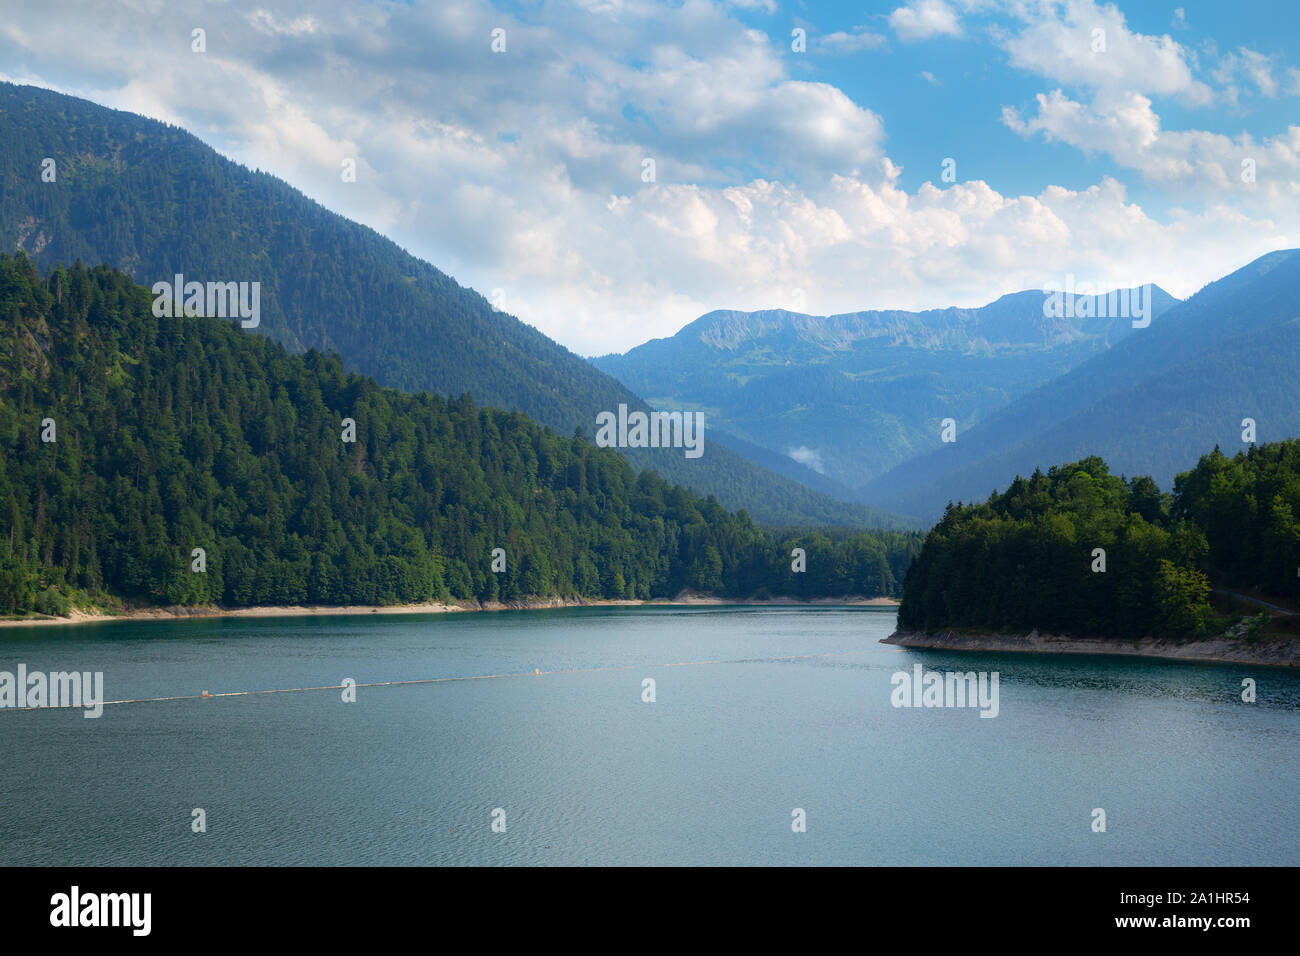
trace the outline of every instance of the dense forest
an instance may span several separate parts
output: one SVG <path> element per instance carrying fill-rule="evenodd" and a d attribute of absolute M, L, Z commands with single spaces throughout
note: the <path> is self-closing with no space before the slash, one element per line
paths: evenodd
<path fill-rule="evenodd" d="M 1161 492 L 1151 477 L 1119 478 L 1097 456 L 1018 479 L 982 504 L 949 506 L 907 574 L 898 622 L 902 630 L 977 629 L 1024 633 L 1032 629 L 1061 634 L 1131 638 L 1150 636 L 1187 638 L 1208 633 L 1218 625 L 1208 600 L 1211 586 L 1300 601 L 1300 439 L 1253 446 L 1229 459 L 1216 448 L 1192 470 L 1176 476 L 1173 494 Z"/>
<path fill-rule="evenodd" d="M 150 292 L 108 266 L 54 268 L 46 276 L 22 253 L 0 260 L 0 611 L 58 613 L 90 603 L 181 605 L 388 604 L 446 599 L 508 602 L 529 597 L 647 598 L 676 596 L 683 588 L 730 597 L 892 595 L 921 543 L 919 533 L 772 531 L 645 470 L 638 475 L 624 459 L 576 434 L 566 438 L 518 413 L 476 407 L 471 398 L 399 393 L 344 369 L 341 359 L 312 350 L 300 356 L 223 318 L 155 318 Z M 792 572 L 793 549 L 806 552 L 806 572 Z M 503 550 L 505 570 L 493 571 L 493 549 Z"/>
<path fill-rule="evenodd" d="M 179 128 L 48 90 L 0 83 L 0 249 L 25 251 L 42 270 L 77 261 L 115 266 L 146 287 L 179 273 L 192 281 L 260 282 L 261 321 L 256 330 L 297 353 L 312 349 L 341 355 L 347 366 L 391 388 L 453 396 L 470 393 L 486 405 L 520 412 L 567 435 L 580 427 L 591 435 L 599 411 L 649 407 L 614 378 L 373 230 L 340 216 L 269 173 L 248 170 Z M 700 459 L 687 461 L 678 449 L 625 449 L 622 454 L 638 468 L 652 467 L 669 479 L 770 523 L 867 527 L 915 527 L 919 523 L 820 493 L 744 459 L 718 441 Z M 53 161 L 51 182 L 44 177 L 46 158 Z"/>

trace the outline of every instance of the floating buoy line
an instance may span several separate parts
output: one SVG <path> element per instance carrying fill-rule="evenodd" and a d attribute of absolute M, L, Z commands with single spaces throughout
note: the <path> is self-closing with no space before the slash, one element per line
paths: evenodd
<path fill-rule="evenodd" d="M 125 699 L 104 701 L 102 706 L 159 702 L 202 700 L 224 698 L 365 688 L 429 685 L 440 683 L 616 671 L 620 670 L 709 665 L 784 662 L 835 657 L 866 652 L 859 650 L 807 655 L 723 660 L 684 661 L 659 664 L 634 664 L 587 668 L 574 668 L 545 671 L 536 668 L 531 672 L 521 672 L 374 682 L 358 682 L 319 686 L 219 692 L 215 693 L 205 690 L 198 694 Z M 82 705 L 52 705 L 32 707 L 0 707 L 0 711 L 30 711 L 60 709 L 84 709 Z"/>

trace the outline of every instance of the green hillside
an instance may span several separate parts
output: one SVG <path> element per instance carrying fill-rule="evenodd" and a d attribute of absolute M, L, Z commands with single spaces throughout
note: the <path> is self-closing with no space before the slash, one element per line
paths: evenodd
<path fill-rule="evenodd" d="M 919 544 L 919 534 L 774 532 L 646 471 L 638 475 L 613 451 L 541 427 L 522 414 L 477 408 L 471 400 L 385 389 L 318 351 L 292 356 L 280 345 L 220 318 L 155 318 L 150 292 L 109 267 L 54 269 L 45 277 L 21 254 L 0 257 L 0 611 L 58 613 L 71 606 L 124 601 L 143 605 L 384 604 L 448 599 L 508 601 L 525 597 L 645 598 L 674 596 L 684 588 L 726 596 L 892 594 Z M 792 548 L 807 549 L 807 573 L 791 573 Z M 494 548 L 505 551 L 506 571 L 492 571 Z M 355 422 L 355 442 L 344 441 L 348 418 Z M 204 570 L 195 570 L 195 549 L 203 549 Z"/>

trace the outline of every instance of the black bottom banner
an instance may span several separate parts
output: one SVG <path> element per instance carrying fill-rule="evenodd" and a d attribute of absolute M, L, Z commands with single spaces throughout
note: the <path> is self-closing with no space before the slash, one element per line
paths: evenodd
<path fill-rule="evenodd" d="M 691 926 L 717 926 L 710 936 L 769 934 L 787 922 L 792 933 L 839 933 L 823 919 L 838 912 L 856 935 L 909 927 L 956 933 L 951 940 L 1132 938 L 1140 944 L 1201 939 L 1225 945 L 1278 935 L 1295 922 L 1296 872 L 1291 869 L 1060 868 L 734 869 L 721 870 L 575 869 L 541 872 L 523 869 L 101 868 L 93 869 L 9 869 L 0 874 L 6 940 L 50 933 L 76 943 L 160 940 L 168 943 L 341 942 L 362 931 L 370 938 L 479 923 L 493 933 L 552 934 L 567 926 L 585 936 L 605 927 L 633 934 L 665 932 L 662 920 L 688 914 Z M 958 931 L 971 926 L 974 937 Z"/>

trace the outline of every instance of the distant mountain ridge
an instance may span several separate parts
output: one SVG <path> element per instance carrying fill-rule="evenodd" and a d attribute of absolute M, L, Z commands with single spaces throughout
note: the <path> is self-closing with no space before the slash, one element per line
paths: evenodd
<path fill-rule="evenodd" d="M 1128 316 L 1094 314 L 1106 296 L 1079 296 L 1089 300 L 1088 316 L 1048 316 L 1044 308 L 1045 294 L 1037 289 L 1008 294 L 980 308 L 947 308 L 921 311 L 875 310 L 819 316 L 777 309 L 746 312 L 715 310 L 690 323 L 678 335 L 695 336 L 705 345 L 734 352 L 746 343 L 775 336 L 833 352 L 852 348 L 854 343 L 867 338 L 894 347 L 903 346 L 934 349 L 995 349 L 1022 346 L 1054 347 L 1114 333 L 1117 341 L 1133 327 Z M 1156 285 L 1150 288 L 1154 316 L 1176 301 Z M 1145 293 L 1138 293 L 1138 298 L 1145 308 Z"/>
<path fill-rule="evenodd" d="M 1193 466 L 1204 449 L 1218 444 L 1226 451 L 1244 448 L 1242 420 L 1254 420 L 1257 442 L 1276 441 L 1300 434 L 1300 249 L 1273 251 L 1211 284 L 1120 343 L 1013 402 L 946 445 L 933 441 L 932 450 L 867 483 L 861 494 L 927 516 L 937 515 L 948 500 L 981 500 L 1019 474 L 1095 454 L 1107 459 L 1115 473 L 1150 475 L 1167 486 L 1176 474 Z"/>
<path fill-rule="evenodd" d="M 835 487 L 857 487 L 929 448 L 944 418 L 953 417 L 964 430 L 1018 397 L 1134 333 L 1132 316 L 1116 314 L 1119 296 L 1077 296 L 1075 310 L 1052 312 L 1042 291 L 1026 291 L 1006 295 L 980 308 L 951 308 L 922 311 L 877 310 L 821 316 L 778 310 L 747 312 L 720 310 L 703 315 L 671 337 L 650 341 L 623 354 L 598 357 L 592 361 L 652 403 L 703 409 L 727 434 L 817 470 Z M 1177 301 L 1155 285 L 1124 301 L 1158 318 Z"/>
<path fill-rule="evenodd" d="M 180 272 L 193 281 L 260 281 L 262 316 L 258 330 L 296 352 L 311 348 L 339 353 L 349 367 L 393 388 L 471 396 L 480 404 L 521 411 L 566 435 L 579 428 L 591 436 L 598 411 L 648 407 L 635 393 L 530 326 L 494 309 L 487 300 L 379 234 L 326 209 L 286 183 L 228 160 L 184 130 L 43 89 L 0 82 L 0 245 L 27 253 L 38 266 L 108 263 L 146 286 Z M 688 462 L 677 449 L 627 450 L 625 455 L 636 467 L 653 467 L 665 477 L 768 523 L 864 526 L 906 524 L 904 520 L 840 501 L 750 463 L 720 443 L 712 443 L 702 458 Z M 56 181 L 42 181 L 42 161 L 55 158 Z"/>

